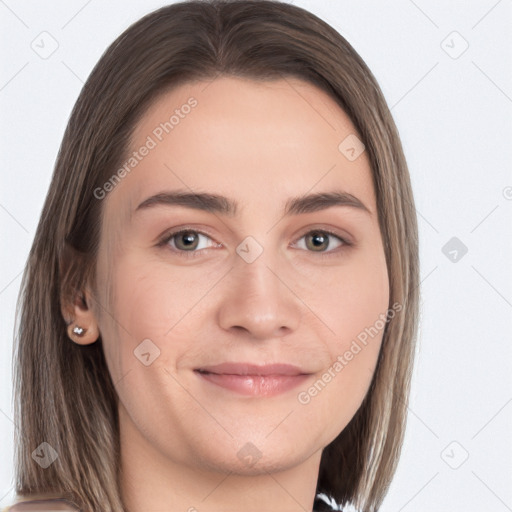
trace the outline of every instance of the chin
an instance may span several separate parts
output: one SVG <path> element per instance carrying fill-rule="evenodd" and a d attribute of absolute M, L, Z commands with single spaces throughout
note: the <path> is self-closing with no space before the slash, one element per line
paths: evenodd
<path fill-rule="evenodd" d="M 289 438 L 287 442 L 277 437 L 273 441 L 262 434 L 259 440 L 241 442 L 238 435 L 238 441 L 234 438 L 224 445 L 217 444 L 215 448 L 211 445 L 211 438 L 206 441 L 205 452 L 196 454 L 198 463 L 206 470 L 211 471 L 249 476 L 255 476 L 284 471 L 292 468 L 310 457 L 318 449 L 312 448 L 308 454 L 306 447 L 306 443 Z M 297 446 L 303 446 L 302 452 L 297 450 Z"/>

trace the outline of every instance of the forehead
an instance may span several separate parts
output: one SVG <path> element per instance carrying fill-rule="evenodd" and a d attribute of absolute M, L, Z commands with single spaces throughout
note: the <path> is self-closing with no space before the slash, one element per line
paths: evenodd
<path fill-rule="evenodd" d="M 186 83 L 159 96 L 146 111 L 135 127 L 126 161 L 126 175 L 109 195 L 108 202 L 117 212 L 124 211 L 129 218 L 141 200 L 161 191 L 177 189 L 200 190 L 238 198 L 239 204 L 258 202 L 261 209 L 265 204 L 278 206 L 288 197 L 331 188 L 342 189 L 360 198 L 372 209 L 375 201 L 369 162 L 365 151 L 356 159 L 347 158 L 345 141 L 358 141 L 360 137 L 350 119 L 332 97 L 319 88 L 302 80 L 291 78 L 260 82 L 236 77 L 221 76 L 210 82 L 201 81 Z"/>

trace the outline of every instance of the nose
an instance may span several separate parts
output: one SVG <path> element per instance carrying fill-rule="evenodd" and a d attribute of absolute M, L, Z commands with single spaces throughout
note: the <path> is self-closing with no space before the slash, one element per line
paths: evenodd
<path fill-rule="evenodd" d="M 235 260 L 234 267 L 229 273 L 224 280 L 218 314 L 218 321 L 221 328 L 239 336 L 243 333 L 247 339 L 260 340 L 280 338 L 296 330 L 299 324 L 301 316 L 301 301 L 293 291 L 294 285 L 289 272 L 285 273 L 277 268 L 276 259 L 266 257 L 268 251 L 264 251 L 253 263 L 248 263 L 238 256 Z"/>

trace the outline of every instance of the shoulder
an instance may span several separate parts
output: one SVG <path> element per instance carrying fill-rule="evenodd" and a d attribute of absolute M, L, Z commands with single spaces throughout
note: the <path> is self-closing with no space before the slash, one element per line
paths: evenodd
<path fill-rule="evenodd" d="M 64 499 L 32 498 L 21 498 L 17 502 L 2 509 L 0 512 L 54 512 L 58 511 L 67 512 L 77 512 L 79 509 L 75 507 L 72 503 Z"/>

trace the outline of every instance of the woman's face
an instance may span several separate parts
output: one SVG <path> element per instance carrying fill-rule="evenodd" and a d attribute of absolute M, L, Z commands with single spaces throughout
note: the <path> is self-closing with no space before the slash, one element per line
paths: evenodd
<path fill-rule="evenodd" d="M 305 82 L 293 78 L 261 83 L 222 76 L 211 82 L 188 83 L 159 97 L 136 126 L 125 168 L 116 175 L 117 186 L 107 184 L 96 282 L 102 291 L 95 309 L 108 366 L 118 393 L 122 446 L 142 446 L 161 462 L 216 471 L 255 474 L 292 467 L 316 455 L 342 431 L 358 409 L 368 389 L 376 365 L 389 299 L 388 275 L 378 220 L 369 160 L 348 117 L 327 94 Z M 107 279 L 113 286 L 107 300 Z"/>

